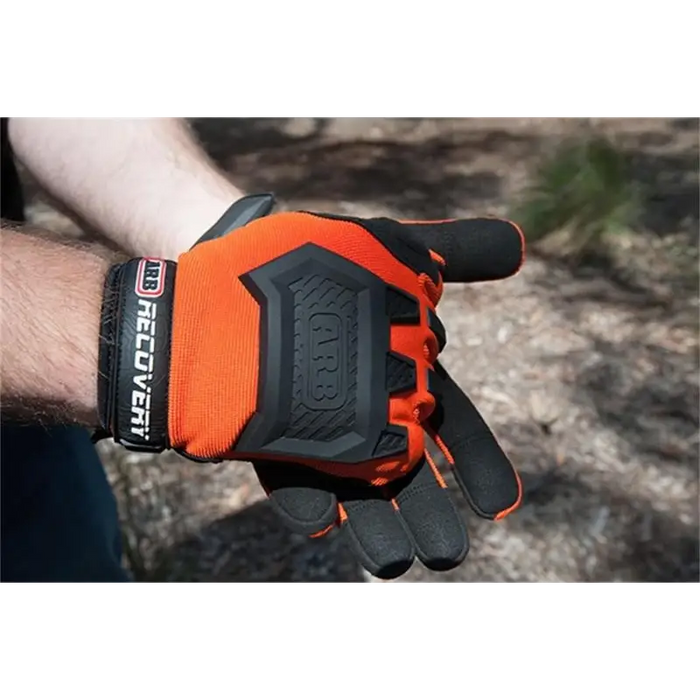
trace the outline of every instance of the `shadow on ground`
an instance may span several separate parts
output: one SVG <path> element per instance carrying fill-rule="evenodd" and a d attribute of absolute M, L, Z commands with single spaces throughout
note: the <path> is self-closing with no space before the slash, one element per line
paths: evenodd
<path fill-rule="evenodd" d="M 333 535 L 317 540 L 291 534 L 283 527 L 265 501 L 256 503 L 232 515 L 213 522 L 194 536 L 158 553 L 147 578 L 150 580 L 228 582 L 262 581 L 283 582 L 305 581 L 312 582 L 359 582 L 365 580 L 361 569 L 339 536 Z"/>
<path fill-rule="evenodd" d="M 647 460 L 660 458 L 675 462 L 692 474 L 698 474 L 698 409 L 700 394 L 697 383 L 697 373 L 688 373 L 688 354 L 645 343 L 640 339 L 636 342 L 612 344 L 598 339 L 594 342 L 596 361 L 586 363 L 583 357 L 576 385 L 595 406 L 600 422 L 623 438 Z M 639 378 L 625 365 L 635 361 L 653 367 L 652 371 Z"/>
<path fill-rule="evenodd" d="M 700 460 L 698 433 L 700 397 L 700 357 L 698 343 L 697 278 L 653 279 L 655 273 L 630 281 L 609 268 L 596 268 L 592 263 L 576 270 L 549 259 L 546 275 L 537 280 L 537 285 L 549 290 L 549 300 L 558 313 L 577 328 L 579 336 L 586 339 L 588 346 L 585 351 L 550 356 L 550 361 L 571 367 L 573 374 L 572 382 L 581 398 L 593 406 L 600 425 L 627 441 L 631 451 L 646 460 L 659 459 L 682 466 L 697 479 Z M 617 335 L 614 328 L 598 333 L 584 321 L 594 312 L 615 311 L 622 324 Z M 630 318 L 635 324 L 630 331 Z"/>
<path fill-rule="evenodd" d="M 271 190 L 282 200 L 308 200 L 329 202 L 330 207 L 339 202 L 369 202 L 387 208 L 399 207 L 406 216 L 431 218 L 447 216 L 471 200 L 496 203 L 501 195 L 501 177 L 490 169 L 471 169 L 468 165 L 483 153 L 508 151 L 515 158 L 535 153 L 536 141 L 500 130 L 490 130 L 476 134 L 462 133 L 452 119 L 446 126 L 434 125 L 423 138 L 420 128 L 435 120 L 392 120 L 391 136 L 382 132 L 381 120 L 354 120 L 349 134 L 340 135 L 329 127 L 329 119 L 308 120 L 304 134 L 288 133 L 297 119 L 250 119 L 230 120 L 206 119 L 193 121 L 197 132 L 216 161 L 233 174 L 250 190 Z"/>
<path fill-rule="evenodd" d="M 698 522 L 685 522 L 659 508 L 651 499 L 635 499 L 624 492 L 624 485 L 602 485 L 594 479 L 577 476 L 571 462 L 555 465 L 546 440 L 533 426 L 513 426 L 511 433 L 527 440 L 525 449 L 511 448 L 510 453 L 515 463 L 522 465 L 526 494 L 520 510 L 508 519 L 504 538 L 518 538 L 522 532 L 556 557 L 556 543 L 551 543 L 552 533 L 580 544 L 584 553 L 567 574 L 557 574 L 559 580 L 667 582 L 697 581 L 700 576 Z M 341 535 L 314 540 L 289 534 L 265 502 L 258 502 L 232 515 L 213 522 L 193 536 L 158 552 L 148 573 L 139 578 L 149 581 L 232 582 L 360 582 L 366 579 Z M 434 574 L 416 563 L 408 579 L 440 581 L 496 581 L 541 580 L 542 575 L 523 570 L 509 571 L 506 546 L 503 561 L 486 561 L 480 554 L 481 548 L 499 526 L 475 517 L 449 478 L 454 499 L 470 527 L 472 552 L 465 563 L 454 571 Z"/>
<path fill-rule="evenodd" d="M 594 563 L 578 580 L 591 581 L 622 580 L 644 582 L 697 582 L 700 577 L 700 544 L 697 523 L 685 523 L 674 517 L 655 508 L 654 503 L 635 500 L 628 497 L 620 490 L 600 489 L 568 475 L 565 469 L 560 468 L 535 477 L 524 476 L 528 491 L 519 516 L 527 516 L 530 532 L 546 537 L 551 528 L 567 527 L 569 536 L 583 540 L 598 539 L 597 545 L 590 548 L 595 554 Z M 606 535 L 606 528 L 615 531 L 614 541 Z"/>
<path fill-rule="evenodd" d="M 503 164 L 530 165 L 559 142 L 558 134 L 521 132 L 482 125 L 477 129 L 465 128 L 469 120 L 448 119 L 354 120 L 306 119 L 192 119 L 192 125 L 214 159 L 249 190 L 272 190 L 283 200 L 369 201 L 419 217 L 448 216 L 471 200 L 477 200 L 480 206 L 499 203 L 503 181 L 510 174 Z M 660 235 L 681 230 L 696 236 L 698 220 L 698 119 L 670 120 L 665 131 L 632 132 L 615 139 L 631 156 L 632 176 L 645 190 L 642 226 Z M 662 149 L 679 136 L 687 136 L 688 145 L 681 151 L 670 148 Z M 569 120 L 573 126 L 581 121 L 581 137 L 592 132 L 583 120 Z M 499 168 L 489 162 L 489 155 L 498 156 Z M 351 126 L 337 127 L 342 121 Z M 471 163 L 485 163 L 473 168 Z"/>

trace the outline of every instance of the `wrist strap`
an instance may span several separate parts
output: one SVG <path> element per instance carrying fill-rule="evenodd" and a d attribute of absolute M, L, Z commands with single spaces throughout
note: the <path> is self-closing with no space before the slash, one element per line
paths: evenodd
<path fill-rule="evenodd" d="M 105 281 L 101 318 L 98 383 L 98 403 L 101 426 L 120 444 L 139 451 L 160 452 L 168 448 L 168 394 L 172 316 L 176 267 L 175 262 L 152 258 L 137 258 L 110 268 Z"/>

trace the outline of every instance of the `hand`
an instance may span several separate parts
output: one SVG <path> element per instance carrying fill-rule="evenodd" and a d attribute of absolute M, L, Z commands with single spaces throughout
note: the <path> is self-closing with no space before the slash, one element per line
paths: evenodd
<path fill-rule="evenodd" d="M 385 219 L 362 220 L 304 213 L 276 215 L 253 223 L 222 239 L 237 217 L 226 217 L 202 238 L 210 241 L 181 256 L 179 263 L 137 260 L 115 268 L 107 281 L 103 314 L 101 404 L 102 423 L 117 441 L 132 449 L 162 450 L 169 446 L 194 459 L 251 459 L 275 509 L 294 530 L 318 537 L 340 523 L 366 569 L 388 579 L 408 570 L 416 554 L 428 567 L 439 570 L 455 567 L 468 553 L 468 537 L 438 469 L 448 461 L 474 510 L 484 517 L 499 519 L 519 505 L 521 489 L 518 477 L 474 406 L 435 359 L 445 342 L 445 332 L 435 312 L 444 280 L 465 282 L 500 279 L 515 273 L 523 260 L 522 236 L 515 225 L 494 219 L 436 222 L 398 222 Z"/>
<path fill-rule="evenodd" d="M 158 451 L 171 447 L 191 458 L 205 460 L 229 458 L 296 462 L 330 474 L 384 486 L 406 474 L 424 458 L 424 425 L 436 407 L 431 385 L 439 380 L 432 366 L 444 341 L 444 330 L 434 310 L 441 294 L 445 260 L 427 247 L 420 235 L 432 233 L 448 253 L 451 240 L 463 230 L 464 222 L 429 225 L 400 223 L 386 219 L 363 220 L 308 213 L 284 213 L 256 220 L 228 236 L 202 243 L 173 262 L 140 258 L 112 268 L 107 279 L 102 320 L 99 401 L 102 425 L 117 441 L 132 449 Z M 518 266 L 521 251 L 516 244 L 516 255 L 504 264 Z M 520 241 L 512 227 L 493 226 Z M 448 269 L 460 271 L 457 259 Z"/>
<path fill-rule="evenodd" d="M 315 537 L 323 536 L 339 525 L 363 567 L 375 576 L 387 579 L 406 573 L 416 556 L 430 569 L 439 571 L 453 568 L 463 561 L 469 549 L 469 540 L 464 523 L 446 487 L 440 468 L 452 468 L 458 484 L 473 510 L 483 518 L 500 520 L 518 507 L 523 493 L 519 477 L 476 408 L 439 362 L 435 362 L 430 373 L 429 391 L 437 400 L 435 409 L 424 424 L 427 433 L 425 453 L 410 473 L 381 487 L 360 480 L 333 477 L 298 464 L 256 460 L 253 464 L 276 512 L 293 531 Z M 441 275 L 448 281 L 472 282 L 505 278 L 519 270 L 523 255 L 523 240 L 519 229 L 511 223 L 492 219 L 474 219 L 436 224 L 414 224 L 403 228 L 403 235 L 414 240 L 418 237 L 448 262 Z M 444 330 L 438 334 L 444 343 Z"/>

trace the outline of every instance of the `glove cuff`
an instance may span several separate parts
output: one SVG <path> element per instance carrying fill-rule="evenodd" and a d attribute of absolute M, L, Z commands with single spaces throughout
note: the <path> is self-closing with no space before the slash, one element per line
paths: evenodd
<path fill-rule="evenodd" d="M 149 452 L 160 452 L 168 448 L 168 401 L 172 316 L 176 266 L 175 262 L 152 258 L 137 258 L 110 268 L 105 281 L 101 315 L 98 384 L 98 405 L 101 427 L 119 443 L 133 450 Z"/>

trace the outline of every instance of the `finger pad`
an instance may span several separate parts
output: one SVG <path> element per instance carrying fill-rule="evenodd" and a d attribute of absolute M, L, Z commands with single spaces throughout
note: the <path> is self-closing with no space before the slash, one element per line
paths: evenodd
<path fill-rule="evenodd" d="M 396 498 L 401 516 L 409 529 L 414 540 L 418 557 L 429 568 L 435 570 L 445 570 L 453 568 L 464 560 L 469 550 L 469 542 L 465 526 L 447 490 L 439 486 L 428 465 L 424 464 L 419 469 L 413 482 L 403 490 Z"/>
<path fill-rule="evenodd" d="M 457 478 L 476 512 L 483 517 L 494 518 L 515 505 L 520 497 L 519 483 L 512 465 L 498 445 L 492 435 L 488 434 L 481 437 L 475 437 L 455 455 L 455 470 Z"/>
<path fill-rule="evenodd" d="M 318 490 L 302 487 L 290 487 L 272 492 L 269 497 L 274 509 L 287 525 L 295 531 L 304 534 L 313 535 L 333 524 L 337 516 L 337 506 L 335 498 L 330 494 Z"/>
<path fill-rule="evenodd" d="M 450 241 L 450 253 L 447 257 L 447 266 L 444 277 L 447 282 L 471 282 L 503 279 L 513 275 L 520 269 L 524 258 L 524 238 L 519 228 L 511 222 L 499 219 L 482 218 L 459 221 L 452 224 L 455 228 Z"/>
<path fill-rule="evenodd" d="M 381 500 L 368 500 L 355 502 L 343 502 L 348 518 L 342 528 L 363 566 L 372 574 L 380 578 L 395 578 L 406 572 L 414 561 L 414 548 L 409 536 L 391 504 Z"/>

